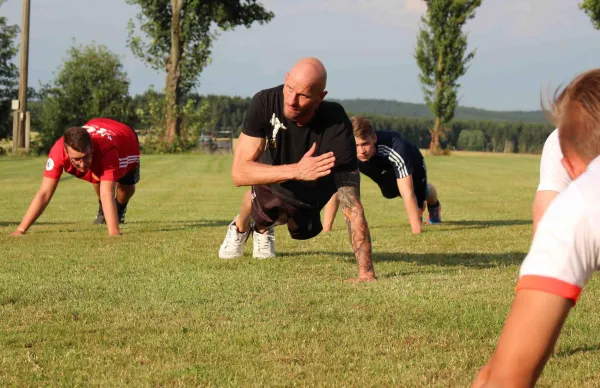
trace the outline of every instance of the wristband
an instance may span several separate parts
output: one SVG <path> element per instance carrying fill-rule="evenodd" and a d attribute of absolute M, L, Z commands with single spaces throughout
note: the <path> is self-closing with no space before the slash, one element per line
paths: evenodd
<path fill-rule="evenodd" d="M 22 228 L 19 227 L 15 230 L 22 232 L 22 233 L 26 233 L 26 230 Z"/>

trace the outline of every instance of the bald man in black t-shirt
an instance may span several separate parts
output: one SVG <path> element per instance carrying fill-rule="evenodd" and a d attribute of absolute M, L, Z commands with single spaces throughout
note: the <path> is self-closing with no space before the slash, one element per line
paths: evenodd
<path fill-rule="evenodd" d="M 320 210 L 325 206 L 333 194 L 337 193 L 349 226 L 351 241 L 358 265 L 358 281 L 369 281 L 375 279 L 371 253 L 370 235 L 360 198 L 360 177 L 351 123 L 343 107 L 337 103 L 325 101 L 326 71 L 322 63 L 316 58 L 305 58 L 296 63 L 287 74 L 283 85 L 260 91 L 252 98 L 235 151 L 232 169 L 232 178 L 236 186 L 253 186 L 244 198 L 239 214 L 229 226 L 227 234 L 219 252 L 220 258 L 229 259 L 241 256 L 245 242 L 252 231 L 255 258 L 266 258 L 275 256 L 273 226 L 287 224 L 291 237 L 300 240 L 312 238 L 321 232 Z"/>

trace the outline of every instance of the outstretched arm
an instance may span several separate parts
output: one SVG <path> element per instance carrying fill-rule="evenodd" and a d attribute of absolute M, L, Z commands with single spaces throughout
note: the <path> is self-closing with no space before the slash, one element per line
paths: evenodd
<path fill-rule="evenodd" d="M 104 180 L 100 182 L 100 198 L 106 222 L 108 234 L 111 236 L 117 236 L 121 235 L 121 233 L 118 224 L 118 218 L 117 211 L 114 194 L 116 185 L 116 182 Z"/>
<path fill-rule="evenodd" d="M 492 357 L 479 373 L 472 385 L 473 388 L 494 387 L 530 387 L 534 386 L 544 367 L 553 349 L 568 314 L 573 305 L 572 301 L 556 295 L 536 290 L 520 290 L 516 294 L 513 304 L 503 329 L 495 351 Z"/>
<path fill-rule="evenodd" d="M 24 216 L 21 222 L 15 231 L 10 235 L 16 236 L 24 234 L 43 212 L 50 201 L 57 187 L 59 180 L 54 178 L 44 177 L 39 189 Z"/>
<path fill-rule="evenodd" d="M 397 179 L 397 183 L 399 190 L 404 202 L 406 211 L 411 228 L 413 233 L 417 234 L 421 233 L 422 229 L 421 222 L 421 218 L 419 212 L 419 204 L 417 203 L 417 199 L 414 192 L 413 183 L 413 178 L 411 174 L 403 178 Z"/>
<path fill-rule="evenodd" d="M 323 222 L 323 232 L 330 232 L 333 226 L 334 221 L 336 216 L 339 205 L 338 195 L 336 192 L 331 198 L 326 205 L 324 209 Z"/>
<path fill-rule="evenodd" d="M 352 281 L 362 282 L 363 281 L 372 281 L 376 279 L 372 259 L 372 253 L 370 233 L 364 212 L 363 206 L 360 200 L 360 172 L 357 170 L 354 171 L 344 172 L 339 172 L 339 178 L 341 182 L 337 193 L 348 228 L 351 243 L 356 259 L 358 267 L 358 278 L 352 279 Z"/>

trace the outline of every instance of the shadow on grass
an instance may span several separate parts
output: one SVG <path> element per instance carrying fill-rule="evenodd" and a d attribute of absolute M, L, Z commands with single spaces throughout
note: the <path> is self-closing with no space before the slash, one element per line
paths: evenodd
<path fill-rule="evenodd" d="M 500 267 L 510 265 L 520 265 L 527 254 L 523 252 L 493 253 L 411 253 L 373 252 L 373 259 L 375 266 L 379 263 L 384 262 L 397 262 L 412 263 L 425 266 L 441 266 L 445 267 L 460 266 L 475 268 L 487 268 Z M 355 264 L 354 254 L 350 250 L 342 252 L 310 251 L 306 252 L 277 252 L 277 256 L 283 257 L 304 256 L 332 256 L 339 257 L 351 263 Z"/>
<path fill-rule="evenodd" d="M 42 221 L 40 222 L 35 222 L 34 225 L 66 225 L 75 224 L 75 222 L 46 222 Z M 17 226 L 20 224 L 21 220 L 17 220 L 15 221 L 0 221 L 0 227 L 11 226 Z"/>
<path fill-rule="evenodd" d="M 231 222 L 231 220 L 189 220 L 185 221 L 126 221 L 125 225 L 138 226 L 146 226 L 144 230 L 132 232 L 134 233 L 163 232 L 179 231 L 208 227 L 227 227 Z M 61 225 L 65 226 L 70 225 L 77 224 L 77 222 L 36 222 L 33 226 L 54 225 Z M 17 227 L 21 221 L 0 221 L 0 227 L 13 226 Z M 105 228 L 105 225 L 94 225 L 96 226 Z M 64 230 L 70 232 L 76 230 Z M 88 225 L 92 225 L 90 221 Z"/>
<path fill-rule="evenodd" d="M 146 225 L 156 225 L 157 228 L 151 227 L 147 230 L 141 231 L 140 232 L 175 231 L 206 227 L 227 227 L 231 222 L 231 220 L 176 220 L 172 221 L 127 221 L 126 224 L 141 226 Z"/>
<path fill-rule="evenodd" d="M 595 352 L 600 351 L 600 344 L 596 344 L 594 345 L 590 345 L 582 346 L 570 349 L 565 349 L 560 351 L 555 354 L 555 357 L 568 357 L 578 353 Z"/>
<path fill-rule="evenodd" d="M 456 229 L 475 229 L 496 227 L 503 226 L 528 225 L 532 225 L 532 220 L 459 220 L 455 221 L 449 220 L 451 221 L 443 221 L 441 226 L 460 226 Z M 434 227 L 437 225 L 433 225 Z"/>
<path fill-rule="evenodd" d="M 527 252 L 489 253 L 392 253 L 380 252 L 373 254 L 373 259 L 375 263 L 380 262 L 400 262 L 413 263 L 422 265 L 445 266 L 462 266 L 476 268 L 488 268 L 511 265 L 520 265 L 525 257 Z"/>
<path fill-rule="evenodd" d="M 484 229 L 498 227 L 509 226 L 532 225 L 532 220 L 458 220 L 454 221 L 444 221 L 440 224 L 430 225 L 423 225 L 423 228 L 429 232 L 442 231 L 450 231 L 474 229 Z M 369 230 L 382 229 L 388 229 L 395 226 L 394 224 L 369 224 Z"/>

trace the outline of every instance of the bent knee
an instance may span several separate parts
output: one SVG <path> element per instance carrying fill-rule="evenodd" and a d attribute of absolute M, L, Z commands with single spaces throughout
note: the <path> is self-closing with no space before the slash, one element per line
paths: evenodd
<path fill-rule="evenodd" d="M 399 196 L 399 194 L 395 192 L 393 192 L 383 191 L 382 193 L 384 197 L 384 198 L 389 199 L 393 199 Z"/>

